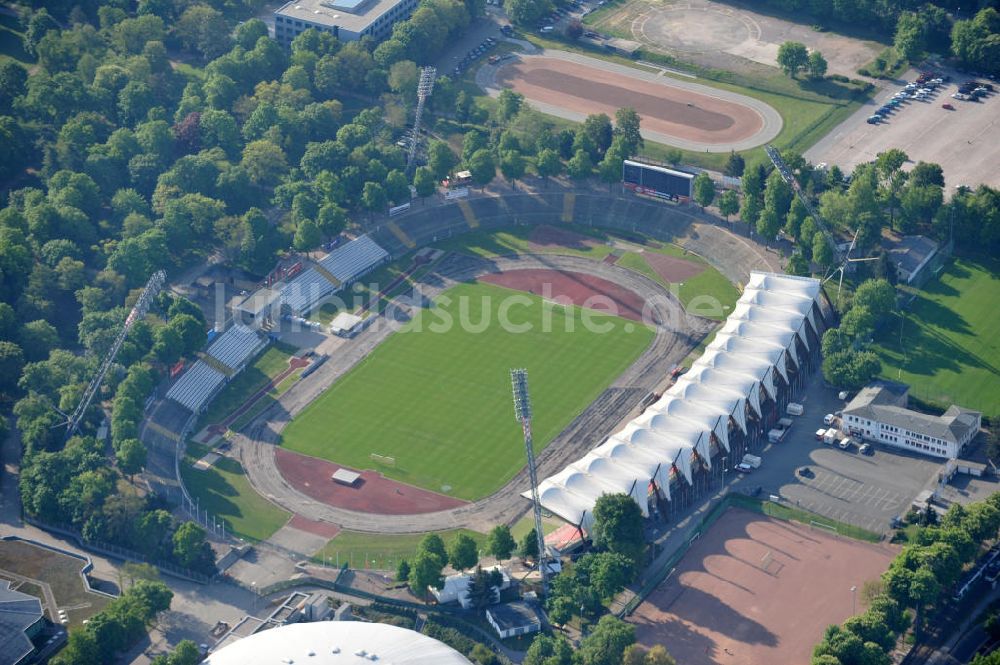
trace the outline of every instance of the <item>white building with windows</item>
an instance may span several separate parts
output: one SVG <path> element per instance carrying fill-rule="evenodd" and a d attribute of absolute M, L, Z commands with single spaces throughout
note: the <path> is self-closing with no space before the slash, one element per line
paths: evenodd
<path fill-rule="evenodd" d="M 294 38 L 309 28 L 332 34 L 341 41 L 356 41 L 365 36 L 370 36 L 378 42 L 390 37 L 394 23 L 408 19 L 418 5 L 418 0 L 292 0 L 275 11 L 275 38 L 287 47 Z"/>
<path fill-rule="evenodd" d="M 981 426 L 981 413 L 953 405 L 940 416 L 934 416 L 907 409 L 908 389 L 907 385 L 885 381 L 878 381 L 861 390 L 842 412 L 843 427 L 852 435 L 868 440 L 931 456 L 952 459 L 958 458 L 967 444 L 975 438 Z"/>

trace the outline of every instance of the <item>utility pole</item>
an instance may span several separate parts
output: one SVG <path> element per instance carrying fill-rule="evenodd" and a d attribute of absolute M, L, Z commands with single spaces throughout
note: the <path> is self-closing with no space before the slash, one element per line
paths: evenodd
<path fill-rule="evenodd" d="M 522 426 L 530 479 L 536 536 L 538 545 L 538 563 L 541 576 L 543 595 L 547 595 L 548 584 L 547 553 L 545 549 L 544 536 L 541 518 L 541 508 L 538 491 L 537 474 L 533 449 L 531 425 L 531 408 L 526 369 L 512 369 L 510 373 L 511 377 L 515 415 Z"/>

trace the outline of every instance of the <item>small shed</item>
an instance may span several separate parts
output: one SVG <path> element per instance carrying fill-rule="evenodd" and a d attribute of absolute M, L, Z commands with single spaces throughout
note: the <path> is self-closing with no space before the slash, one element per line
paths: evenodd
<path fill-rule="evenodd" d="M 344 468 L 340 468 L 332 474 L 331 479 L 335 482 L 347 486 L 354 486 L 356 482 L 360 479 L 361 474 Z"/>
<path fill-rule="evenodd" d="M 346 312 L 341 312 L 336 315 L 329 325 L 329 329 L 330 333 L 341 337 L 353 337 L 360 329 L 364 320 L 362 317 Z"/>
<path fill-rule="evenodd" d="M 244 322 L 261 321 L 270 320 L 280 304 L 281 292 L 281 284 L 277 283 L 274 288 L 261 288 L 249 296 L 236 307 L 238 313 L 244 317 Z"/>
<path fill-rule="evenodd" d="M 491 607 L 486 610 L 486 617 L 501 639 L 538 632 L 541 630 L 541 620 L 534 606 L 526 602 L 512 602 Z"/>

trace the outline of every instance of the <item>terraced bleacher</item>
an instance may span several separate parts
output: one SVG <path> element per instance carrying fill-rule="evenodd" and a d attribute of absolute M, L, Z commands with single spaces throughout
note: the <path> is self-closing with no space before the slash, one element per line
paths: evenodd
<path fill-rule="evenodd" d="M 267 339 L 248 327 L 237 324 L 218 337 L 209 347 L 206 354 L 209 361 L 200 360 L 193 364 L 167 392 L 166 397 L 196 413 L 202 410 L 232 376 L 242 370 L 249 361 L 267 345 Z M 223 368 L 230 370 L 224 373 Z"/>
<path fill-rule="evenodd" d="M 364 235 L 332 251 L 318 262 L 316 268 L 308 268 L 281 289 L 281 303 L 300 315 L 308 314 L 318 303 L 331 294 L 349 285 L 388 259 L 390 254 L 368 235 Z"/>

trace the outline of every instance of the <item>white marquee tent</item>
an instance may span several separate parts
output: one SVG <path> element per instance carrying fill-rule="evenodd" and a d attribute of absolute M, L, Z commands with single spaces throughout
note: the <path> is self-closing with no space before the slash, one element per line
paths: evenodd
<path fill-rule="evenodd" d="M 648 515 L 648 488 L 651 481 L 669 498 L 671 479 L 692 483 L 695 453 L 704 465 L 710 465 L 711 438 L 728 451 L 730 418 L 743 432 L 747 432 L 747 406 L 760 417 L 763 390 L 772 398 L 776 396 L 775 371 L 788 381 L 787 357 L 799 367 L 798 340 L 809 350 L 805 321 L 818 333 L 814 311 L 820 306 L 820 281 L 813 279 L 754 271 L 741 298 L 717 336 L 691 368 L 647 410 L 578 461 L 539 483 L 540 501 L 545 508 L 587 531 L 592 526 L 592 508 L 601 494 L 624 493 L 634 498 L 644 515 Z"/>

